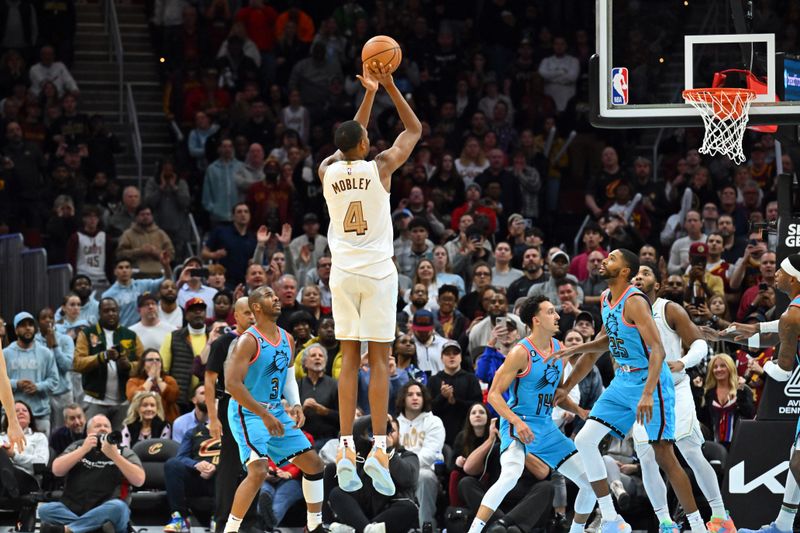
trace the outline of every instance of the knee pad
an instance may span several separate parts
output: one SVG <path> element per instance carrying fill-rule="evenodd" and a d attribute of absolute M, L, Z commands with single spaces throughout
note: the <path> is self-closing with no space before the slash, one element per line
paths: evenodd
<path fill-rule="evenodd" d="M 318 503 L 323 501 L 324 497 L 324 489 L 323 476 L 320 472 L 319 474 L 303 475 L 302 484 L 302 490 L 304 498 L 307 503 Z"/>

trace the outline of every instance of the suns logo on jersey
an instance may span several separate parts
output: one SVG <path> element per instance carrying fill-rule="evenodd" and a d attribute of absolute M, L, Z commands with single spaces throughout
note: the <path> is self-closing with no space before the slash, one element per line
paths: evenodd
<path fill-rule="evenodd" d="M 553 360 L 546 368 L 542 375 L 542 377 L 537 381 L 536 386 L 542 389 L 543 387 L 556 385 L 560 377 L 559 369 L 555 365 Z"/>

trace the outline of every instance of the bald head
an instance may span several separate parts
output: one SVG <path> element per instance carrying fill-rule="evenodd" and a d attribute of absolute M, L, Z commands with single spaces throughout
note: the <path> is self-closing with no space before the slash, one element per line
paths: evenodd
<path fill-rule="evenodd" d="M 102 414 L 99 414 L 92 417 L 89 421 L 86 429 L 88 434 L 96 433 L 103 434 L 111 433 L 112 429 L 111 423 L 108 417 Z"/>
<path fill-rule="evenodd" d="M 237 330 L 241 335 L 249 326 L 253 325 L 254 321 L 253 317 L 253 313 L 249 306 L 249 297 L 241 297 L 234 303 L 234 317 L 236 322 Z"/>

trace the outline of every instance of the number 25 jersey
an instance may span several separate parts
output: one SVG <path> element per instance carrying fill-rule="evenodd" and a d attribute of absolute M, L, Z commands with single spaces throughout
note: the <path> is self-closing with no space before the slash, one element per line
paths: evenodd
<path fill-rule="evenodd" d="M 390 195 L 381 182 L 376 161 L 336 161 L 326 169 L 323 180 L 323 191 L 331 219 L 328 231 L 328 241 L 334 266 L 347 272 L 378 278 L 385 277 L 395 268 L 391 260 L 394 253 L 390 201 Z"/>

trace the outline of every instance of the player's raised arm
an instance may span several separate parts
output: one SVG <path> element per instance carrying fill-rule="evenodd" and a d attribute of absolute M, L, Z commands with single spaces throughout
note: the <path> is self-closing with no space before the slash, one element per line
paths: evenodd
<path fill-rule="evenodd" d="M 503 396 L 519 373 L 526 370 L 530 359 L 529 355 L 522 346 L 517 345 L 510 351 L 505 360 L 495 374 L 487 397 L 488 401 L 499 415 L 513 425 L 518 435 L 526 444 L 533 440 L 533 434 L 525 422 L 511 410 Z"/>
<path fill-rule="evenodd" d="M 644 343 L 648 346 L 650 351 L 647 377 L 637 411 L 637 422 L 646 423 L 652 418 L 653 400 L 653 395 L 659 379 L 665 357 L 665 353 L 658 330 L 652 315 L 652 310 L 647 300 L 641 297 L 632 297 L 627 299 L 624 311 L 625 318 L 628 322 L 635 325 Z"/>
<path fill-rule="evenodd" d="M 367 68 L 363 68 L 363 75 L 356 75 L 365 90 L 365 95 L 355 115 L 354 120 L 360 123 L 366 129 L 368 125 L 376 93 L 379 87 L 379 83 Z M 345 157 L 341 150 L 336 150 L 336 152 L 322 161 L 318 169 L 319 180 L 323 180 L 327 168 L 333 163 L 344 160 Z"/>
<path fill-rule="evenodd" d="M 390 148 L 377 155 L 376 160 L 382 181 L 390 178 L 392 174 L 406 162 L 420 138 L 422 130 L 421 123 L 408 103 L 395 85 L 391 73 L 391 65 L 386 65 L 378 62 L 372 68 L 371 75 L 385 88 L 396 108 L 405 129 L 398 136 Z"/>

